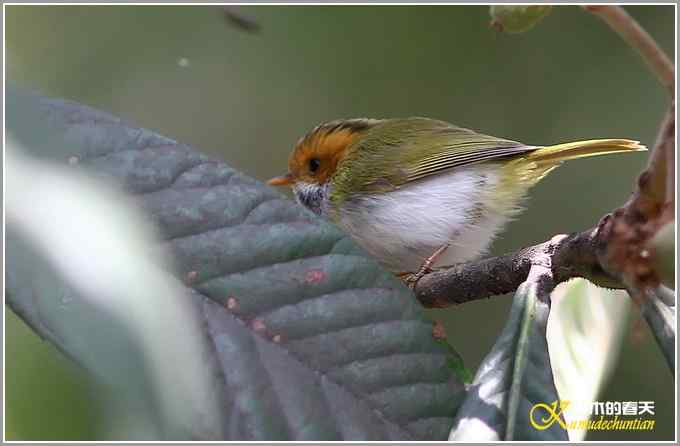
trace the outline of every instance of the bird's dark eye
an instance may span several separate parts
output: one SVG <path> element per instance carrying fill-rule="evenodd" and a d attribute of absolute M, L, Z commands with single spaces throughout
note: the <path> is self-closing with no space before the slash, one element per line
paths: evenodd
<path fill-rule="evenodd" d="M 320 162 L 318 159 L 314 158 L 311 158 L 309 162 L 309 168 L 311 172 L 311 173 L 315 173 L 318 169 L 320 166 Z"/>

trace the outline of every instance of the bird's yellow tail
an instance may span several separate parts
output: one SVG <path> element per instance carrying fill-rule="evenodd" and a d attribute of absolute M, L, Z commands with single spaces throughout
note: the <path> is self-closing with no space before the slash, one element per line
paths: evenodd
<path fill-rule="evenodd" d="M 503 175 L 498 189 L 500 200 L 507 207 L 506 212 L 511 212 L 515 203 L 519 203 L 529 188 L 538 182 L 554 169 L 560 165 L 562 161 L 586 157 L 615 153 L 642 151 L 646 150 L 645 146 L 636 141 L 624 139 L 599 139 L 573 142 L 541 147 L 506 164 L 503 168 Z"/>
<path fill-rule="evenodd" d="M 532 161 L 542 164 L 557 164 L 563 161 L 573 159 L 614 153 L 625 152 L 643 151 L 647 149 L 637 141 L 624 139 L 600 139 L 596 140 L 589 140 L 566 143 L 543 147 L 529 154 L 526 158 L 527 161 Z"/>

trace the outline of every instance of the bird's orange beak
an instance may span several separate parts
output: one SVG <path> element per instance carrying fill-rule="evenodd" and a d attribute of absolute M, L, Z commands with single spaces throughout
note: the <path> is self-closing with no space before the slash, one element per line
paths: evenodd
<path fill-rule="evenodd" d="M 293 178 L 292 174 L 288 173 L 284 175 L 278 176 L 271 179 L 267 181 L 267 184 L 271 186 L 280 186 L 291 185 L 293 182 Z"/>

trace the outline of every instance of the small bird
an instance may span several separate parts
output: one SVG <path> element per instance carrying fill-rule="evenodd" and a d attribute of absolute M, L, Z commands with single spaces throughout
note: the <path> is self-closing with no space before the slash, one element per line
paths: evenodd
<path fill-rule="evenodd" d="M 425 269 L 473 260 L 486 251 L 494 237 L 508 221 L 519 213 L 529 189 L 564 160 L 614 153 L 647 150 L 637 141 L 622 139 L 600 139 L 565 143 L 548 146 L 536 146 L 486 135 L 441 121 L 422 117 L 393 119 L 351 119 L 330 121 L 317 126 L 299 140 L 289 158 L 287 174 L 268 180 L 269 185 L 291 185 L 298 202 L 315 213 L 334 222 L 387 269 L 398 274 L 420 272 Z"/>

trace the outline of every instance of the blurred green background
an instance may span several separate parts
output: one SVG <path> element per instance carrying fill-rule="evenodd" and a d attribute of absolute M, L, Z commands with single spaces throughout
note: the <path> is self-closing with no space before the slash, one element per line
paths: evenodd
<path fill-rule="evenodd" d="M 248 33 L 227 24 L 220 7 L 148 6 L 6 6 L 7 82 L 88 104 L 198 148 L 261 180 L 285 171 L 287 155 L 298 137 L 321 121 L 344 117 L 393 117 L 418 115 L 441 119 L 503 137 L 538 144 L 596 137 L 626 137 L 651 145 L 669 99 L 641 61 L 605 24 L 574 6 L 556 7 L 548 18 L 527 34 L 506 36 L 489 29 L 488 7 L 464 6 L 239 7 L 238 12 L 253 18 L 261 25 L 260 33 Z M 7 313 L 6 432 L 8 439 L 93 440 L 98 409 L 88 378 L 53 348 L 39 340 L 8 309 Z M 491 253 L 500 253 L 545 240 L 555 234 L 589 228 L 604 214 L 625 201 L 647 157 L 637 154 L 575 161 L 562 166 L 533 190 L 528 210 L 497 239 Z M 673 440 L 675 419 L 673 379 L 649 331 L 634 310 L 622 355 L 600 400 L 656 401 L 656 429 L 651 432 L 593 432 L 588 440 Z M 502 328 L 510 305 L 510 297 L 498 297 L 431 314 L 446 325 L 448 338 L 474 372 Z M 673 55 L 674 10 L 672 6 L 627 6 L 627 10 Z"/>

